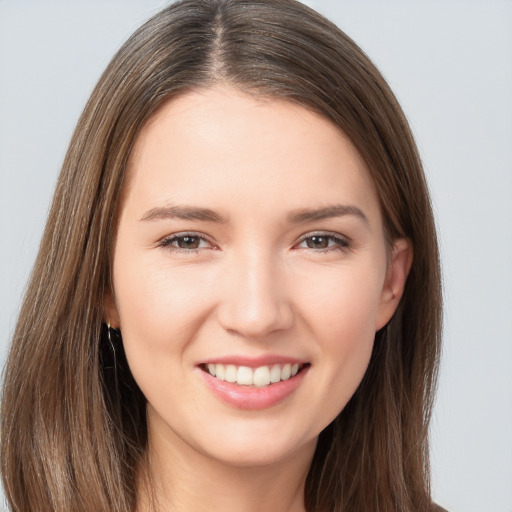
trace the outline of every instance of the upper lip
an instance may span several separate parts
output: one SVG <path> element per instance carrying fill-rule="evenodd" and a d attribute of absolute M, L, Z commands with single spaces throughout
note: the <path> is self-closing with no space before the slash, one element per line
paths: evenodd
<path fill-rule="evenodd" d="M 280 355 L 274 355 L 270 354 L 256 357 L 252 357 L 240 355 L 225 356 L 206 359 L 200 362 L 199 365 L 216 364 L 224 364 L 226 365 L 231 364 L 237 366 L 246 366 L 252 368 L 257 368 L 263 366 L 269 366 L 277 364 L 300 364 L 298 365 L 306 364 L 308 361 L 304 359 Z"/>

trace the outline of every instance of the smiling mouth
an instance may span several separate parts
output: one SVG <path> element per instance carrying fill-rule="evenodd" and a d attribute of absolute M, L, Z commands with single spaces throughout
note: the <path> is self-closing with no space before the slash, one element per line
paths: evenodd
<path fill-rule="evenodd" d="M 201 369 L 217 379 L 242 386 L 251 386 L 259 388 L 267 387 L 280 382 L 288 380 L 302 371 L 305 367 L 309 366 L 309 363 L 303 364 L 295 364 L 287 363 L 285 364 L 276 364 L 268 366 L 262 366 L 255 368 L 251 368 L 247 366 L 239 366 L 231 364 L 207 364 L 201 365 Z"/>

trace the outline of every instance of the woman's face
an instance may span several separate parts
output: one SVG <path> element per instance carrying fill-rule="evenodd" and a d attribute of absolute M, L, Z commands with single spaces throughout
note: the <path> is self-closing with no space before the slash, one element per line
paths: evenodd
<path fill-rule="evenodd" d="M 387 323 L 397 306 L 412 256 L 405 240 L 399 240 L 394 248 L 387 248 L 377 196 L 365 164 L 349 139 L 327 120 L 299 106 L 279 100 L 252 97 L 228 88 L 215 88 L 186 94 L 168 102 L 144 128 L 132 152 L 118 229 L 113 266 L 114 297 L 107 297 L 106 319 L 121 328 L 124 346 L 132 374 L 147 398 L 150 439 L 156 444 L 237 465 L 260 465 L 282 460 L 302 451 L 313 452 L 318 434 L 338 415 L 357 388 L 368 365 L 376 331 Z"/>

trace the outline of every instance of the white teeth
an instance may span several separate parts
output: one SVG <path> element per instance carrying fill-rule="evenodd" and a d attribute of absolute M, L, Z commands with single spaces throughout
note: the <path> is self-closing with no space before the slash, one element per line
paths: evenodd
<path fill-rule="evenodd" d="M 291 376 L 291 365 L 289 364 L 285 364 L 282 369 L 281 372 L 281 380 L 286 380 L 290 378 Z"/>
<path fill-rule="evenodd" d="M 236 366 L 232 365 L 226 365 L 225 380 L 228 382 L 233 383 L 237 381 L 237 370 Z"/>
<path fill-rule="evenodd" d="M 215 375 L 217 378 L 221 380 L 225 380 L 225 366 L 221 364 L 217 364 L 216 366 L 215 364 Z"/>
<path fill-rule="evenodd" d="M 252 385 L 253 383 L 253 372 L 251 368 L 243 366 L 240 366 L 238 369 L 236 381 L 238 385 Z"/>
<path fill-rule="evenodd" d="M 279 365 L 273 365 L 270 371 L 270 382 L 275 383 L 279 382 L 281 379 L 281 366 Z"/>
<path fill-rule="evenodd" d="M 243 386 L 248 386 L 265 387 L 271 384 L 286 380 L 296 375 L 300 368 L 299 364 L 293 364 L 288 363 L 283 365 L 277 364 L 270 366 L 263 366 L 253 369 L 246 366 L 237 366 L 230 364 L 226 365 L 222 364 L 213 364 L 211 363 L 206 365 L 208 372 L 214 377 L 218 379 Z"/>
<path fill-rule="evenodd" d="M 260 387 L 264 387 L 270 385 L 270 371 L 268 366 L 261 367 L 255 368 L 253 382 L 255 386 Z"/>

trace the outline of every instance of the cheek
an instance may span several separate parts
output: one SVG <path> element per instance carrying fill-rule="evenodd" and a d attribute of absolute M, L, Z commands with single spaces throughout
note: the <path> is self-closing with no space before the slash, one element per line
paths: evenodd
<path fill-rule="evenodd" d="M 198 289 L 204 282 L 200 274 L 171 269 L 164 266 L 151 265 L 142 258 L 138 260 L 119 260 L 114 275 L 114 283 L 125 352 L 132 375 L 149 402 L 159 406 L 159 410 L 165 410 L 176 396 L 184 398 L 186 402 L 194 403 L 194 397 L 183 375 L 188 374 L 192 364 L 188 348 L 196 338 L 204 318 L 208 316 L 211 302 L 209 287 Z M 161 391 L 170 387 L 175 391 L 169 396 Z M 191 279 L 191 275 L 197 275 L 197 280 Z"/>
<path fill-rule="evenodd" d="M 362 304 L 344 303 L 340 301 L 338 309 L 334 305 L 328 310 L 324 310 L 324 315 L 330 315 L 331 320 L 323 326 L 318 327 L 317 331 L 322 351 L 321 355 L 323 363 L 331 371 L 326 374 L 335 383 L 339 383 L 342 388 L 355 389 L 362 378 L 368 365 L 373 347 L 375 333 L 373 328 L 374 322 L 374 316 Z"/>
<path fill-rule="evenodd" d="M 114 275 L 114 286 L 122 333 L 127 356 L 134 360 L 146 361 L 156 365 L 162 361 L 161 356 L 170 350 L 177 354 L 183 350 L 199 324 L 208 314 L 212 306 L 213 287 L 207 285 L 207 279 L 199 272 L 190 272 L 190 269 L 170 268 L 164 264 L 154 265 L 146 257 L 125 259 L 121 257 L 116 263 Z"/>
<path fill-rule="evenodd" d="M 320 338 L 341 341 L 357 340 L 359 334 L 366 338 L 370 336 L 373 340 L 375 320 L 378 314 L 385 269 L 378 269 L 373 266 L 363 266 L 325 272 L 318 272 L 300 286 L 301 290 L 296 293 L 301 296 L 301 308 L 307 320 L 311 327 L 324 333 Z"/>
<path fill-rule="evenodd" d="M 137 258 L 120 258 L 114 274 L 114 287 L 116 291 L 116 300 L 125 329 L 128 324 L 136 324 L 161 326 L 166 325 L 169 329 L 169 323 L 186 321 L 188 315 L 201 308 L 205 302 L 204 298 L 208 290 L 200 271 L 192 271 L 185 267 L 181 268 L 171 267 L 157 260 L 151 253 Z"/>
<path fill-rule="evenodd" d="M 323 282 L 317 279 L 314 293 L 310 293 L 303 305 L 304 318 L 317 343 L 317 356 L 322 373 L 318 378 L 322 380 L 323 388 L 332 390 L 332 397 L 337 399 L 330 401 L 330 413 L 332 417 L 336 416 L 352 396 L 364 375 L 372 353 L 375 334 L 375 320 L 378 313 L 381 288 L 381 273 L 374 272 L 354 271 L 332 278 L 326 278 Z"/>

